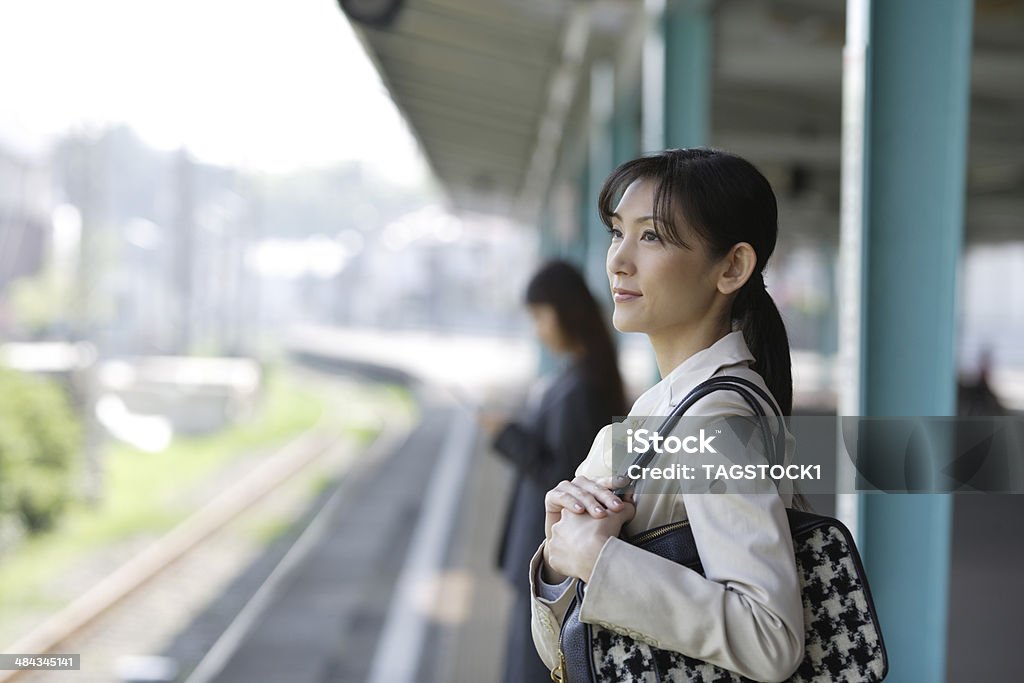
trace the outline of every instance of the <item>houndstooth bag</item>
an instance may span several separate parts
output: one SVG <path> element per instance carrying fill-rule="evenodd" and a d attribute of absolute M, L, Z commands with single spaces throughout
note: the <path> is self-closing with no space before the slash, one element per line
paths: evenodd
<path fill-rule="evenodd" d="M 793 538 L 804 612 L 806 655 L 789 682 L 882 681 L 889 670 L 880 627 L 863 567 L 853 539 L 847 528 L 837 519 L 791 508 L 787 513 Z M 559 634 L 559 665 L 552 673 L 552 680 L 568 683 L 646 683 L 650 681 L 712 683 L 748 682 L 748 678 L 677 652 L 659 649 L 626 635 L 580 621 L 579 616 L 586 586 L 580 580 Z M 626 540 L 648 551 L 704 574 L 689 521 L 684 520 L 652 529 Z M 713 391 L 725 389 L 739 392 L 757 415 L 764 416 L 764 412 L 745 386 L 755 391 L 774 408 L 774 404 L 758 386 L 738 377 L 716 377 L 700 385 L 678 406 L 660 432 L 698 399 Z M 778 443 L 765 431 L 764 436 L 772 452 L 777 453 Z M 641 455 L 636 462 L 650 462 Z"/>

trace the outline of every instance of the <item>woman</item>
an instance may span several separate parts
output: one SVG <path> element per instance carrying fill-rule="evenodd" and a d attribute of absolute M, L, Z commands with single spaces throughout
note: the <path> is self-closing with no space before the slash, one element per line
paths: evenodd
<path fill-rule="evenodd" d="M 795 671 L 803 656 L 804 630 L 801 598 L 785 507 L 792 503 L 790 493 L 698 494 L 644 495 L 645 481 L 638 483 L 634 497 L 619 498 L 611 491 L 610 426 L 601 431 L 573 480 L 555 485 L 545 496 L 545 539 L 530 564 L 533 601 L 532 628 L 537 649 L 550 670 L 559 665 L 558 632 L 579 578 L 587 582 L 580 619 L 704 661 L 759 681 L 782 681 Z M 607 178 L 599 197 L 600 213 L 611 234 L 606 266 L 615 305 L 613 323 L 622 332 L 645 332 L 651 341 L 662 380 L 636 400 L 630 416 L 665 416 L 693 387 L 715 375 L 740 376 L 771 392 L 783 414 L 791 414 L 792 384 L 788 341 L 783 321 L 764 285 L 762 272 L 777 242 L 776 199 L 766 179 L 748 162 L 730 154 L 708 149 L 670 150 L 624 163 Z M 648 553 L 618 538 L 689 518 L 706 576 Z M 754 413 L 737 393 L 722 390 L 701 398 L 687 412 L 687 416 L 748 416 Z M 786 432 L 786 460 L 793 455 L 794 439 Z"/>
<path fill-rule="evenodd" d="M 541 343 L 551 352 L 568 360 L 564 368 L 550 383 L 539 384 L 538 398 L 529 402 L 525 418 L 508 424 L 494 441 L 495 450 L 514 464 L 517 473 L 501 540 L 498 564 L 516 591 L 507 642 L 504 680 L 510 683 L 526 683 L 549 680 L 549 673 L 536 653 L 530 637 L 530 594 L 525 572 L 533 553 L 544 537 L 544 492 L 572 473 L 600 429 L 626 409 L 613 341 L 598 305 L 579 271 L 567 262 L 553 261 L 543 266 L 529 281 L 525 301 Z"/>

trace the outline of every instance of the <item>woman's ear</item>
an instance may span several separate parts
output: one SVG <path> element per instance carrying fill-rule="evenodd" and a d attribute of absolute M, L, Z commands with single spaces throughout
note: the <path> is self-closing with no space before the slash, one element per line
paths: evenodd
<path fill-rule="evenodd" d="M 724 294 L 731 294 L 739 290 L 753 274 L 757 261 L 757 256 L 752 246 L 746 242 L 739 242 L 732 247 L 722 260 L 717 285 L 719 291 Z"/>

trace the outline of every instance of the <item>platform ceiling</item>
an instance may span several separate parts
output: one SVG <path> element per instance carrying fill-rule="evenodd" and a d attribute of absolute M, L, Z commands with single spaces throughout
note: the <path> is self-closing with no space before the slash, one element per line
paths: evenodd
<path fill-rule="evenodd" d="M 503 213 L 529 218 L 543 193 L 565 175 L 553 164 L 556 158 L 580 159 L 588 117 L 588 88 L 592 64 L 602 61 L 614 65 L 617 97 L 638 99 L 644 26 L 641 2 L 610 0 L 575 2 L 551 0 L 404 0 L 391 25 L 381 29 L 354 22 L 358 34 L 392 96 L 409 123 L 430 164 L 457 209 Z M 711 143 L 749 157 L 769 175 L 795 228 L 808 238 L 834 240 L 838 229 L 840 137 L 845 3 L 840 0 L 721 0 L 711 3 L 714 19 Z M 992 243 L 1024 236 L 1024 0 L 980 0 L 976 3 L 969 154 L 967 240 Z"/>

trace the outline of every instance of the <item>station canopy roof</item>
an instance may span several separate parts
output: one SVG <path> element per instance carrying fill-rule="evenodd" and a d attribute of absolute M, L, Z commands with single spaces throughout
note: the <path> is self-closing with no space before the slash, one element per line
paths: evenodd
<path fill-rule="evenodd" d="M 640 99 L 641 57 L 646 25 L 642 1 L 618 0 L 341 0 L 343 6 L 391 6 L 394 12 L 382 22 L 364 21 L 349 10 L 358 35 L 456 209 L 501 213 L 531 220 L 544 197 L 557 182 L 576 182 L 585 157 L 590 114 L 588 97 L 593 64 L 612 64 L 617 99 Z M 711 144 L 737 152 L 761 166 L 779 193 L 782 209 L 794 216 L 793 223 L 809 237 L 834 239 L 838 224 L 843 49 L 846 15 L 843 0 L 723 0 L 708 3 L 714 18 L 712 73 Z M 1024 0 L 977 0 L 975 17 L 968 183 L 967 239 L 995 242 L 1024 236 Z"/>

